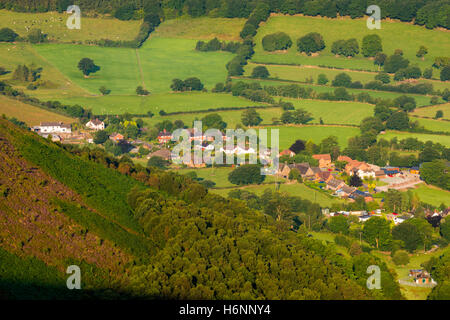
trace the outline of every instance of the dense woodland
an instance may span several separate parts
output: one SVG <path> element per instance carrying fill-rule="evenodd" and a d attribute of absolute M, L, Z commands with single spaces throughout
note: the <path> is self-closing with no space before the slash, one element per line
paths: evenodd
<path fill-rule="evenodd" d="M 442 27 L 449 28 L 450 1 L 446 0 L 380 0 L 376 1 L 358 0 L 227 0 L 134 0 L 78 0 L 74 1 L 62 0 L 0 0 L 0 6 L 12 10 L 33 12 L 62 11 L 72 4 L 78 5 L 84 10 L 88 9 L 100 13 L 111 13 L 122 19 L 141 18 L 143 14 L 138 12 L 143 9 L 146 13 L 149 7 L 162 6 L 168 14 L 173 15 L 189 14 L 194 17 L 206 15 L 232 18 L 236 17 L 247 18 L 259 2 L 264 2 L 268 4 L 271 12 L 280 12 L 286 14 L 296 14 L 301 13 L 312 16 L 319 15 L 334 18 L 338 15 L 356 18 L 364 16 L 367 6 L 376 4 L 380 6 L 382 18 L 386 17 L 408 22 L 413 20 L 416 24 L 424 25 L 428 28 Z"/>

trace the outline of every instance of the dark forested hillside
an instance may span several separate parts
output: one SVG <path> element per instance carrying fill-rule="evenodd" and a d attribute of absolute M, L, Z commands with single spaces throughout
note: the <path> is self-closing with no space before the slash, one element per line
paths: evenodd
<path fill-rule="evenodd" d="M 240 17 L 248 17 L 259 2 L 266 2 L 272 12 L 280 12 L 286 14 L 296 14 L 301 13 L 312 16 L 319 15 L 334 18 L 338 15 L 356 18 L 364 16 L 368 5 L 378 5 L 381 9 L 381 14 L 383 18 L 387 17 L 404 21 L 414 21 L 420 25 L 425 25 L 429 28 L 441 27 L 449 28 L 450 0 L 378 0 L 374 1 L 360 0 L 223 0 L 102 0 L 77 0 L 73 1 L 63 0 L 0 0 L 0 7 L 18 11 L 41 12 L 58 10 L 62 11 L 72 4 L 79 5 L 82 10 L 91 10 L 101 13 L 131 12 L 122 16 L 127 17 L 133 16 L 133 11 L 152 8 L 161 6 L 173 14 L 181 14 L 186 13 L 194 17 L 206 15 L 220 16 L 229 18 Z"/>
<path fill-rule="evenodd" d="M 288 221 L 278 220 L 259 211 L 248 208 L 244 202 L 208 194 L 207 189 L 185 176 L 137 166 L 125 159 L 119 160 L 108 156 L 102 151 L 58 146 L 1 118 L 0 123 L 1 160 L 0 201 L 0 258 L 2 262 L 0 270 L 0 296 L 10 298 L 24 298 L 27 291 L 32 296 L 40 286 L 47 287 L 41 298 L 58 296 L 65 286 L 64 269 L 73 263 L 82 267 L 84 286 L 93 294 L 73 295 L 68 297 L 87 298 L 97 295 L 104 298 L 124 295 L 143 298 L 216 299 L 396 299 L 401 297 L 397 283 L 385 264 L 367 253 L 347 259 L 336 253 L 334 249 L 292 230 Z M 375 292 L 366 289 L 366 268 L 372 264 L 380 265 L 383 289 Z M 34 278 L 32 270 L 42 270 Z"/>

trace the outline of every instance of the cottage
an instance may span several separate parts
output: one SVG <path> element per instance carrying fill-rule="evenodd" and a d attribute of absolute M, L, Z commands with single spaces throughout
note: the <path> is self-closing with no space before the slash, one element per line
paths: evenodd
<path fill-rule="evenodd" d="M 340 197 L 349 197 L 356 189 L 357 188 L 346 186 L 348 185 L 344 185 L 344 186 L 340 188 L 340 189 L 336 191 L 336 194 Z"/>
<path fill-rule="evenodd" d="M 350 163 L 353 161 L 354 161 L 354 160 L 347 156 L 342 156 L 342 155 L 338 157 L 337 161 L 341 162 L 345 162 Z"/>
<path fill-rule="evenodd" d="M 41 121 L 40 126 L 34 127 L 36 128 L 38 132 L 45 133 L 71 133 L 71 125 L 69 124 L 65 124 L 61 122 L 42 122 Z"/>
<path fill-rule="evenodd" d="M 411 277 L 413 277 L 414 282 L 417 284 L 436 284 L 436 283 L 428 272 L 424 270 L 419 269 L 417 270 L 410 270 L 409 275 Z"/>
<path fill-rule="evenodd" d="M 166 144 L 171 141 L 173 137 L 172 134 L 164 129 L 163 131 L 158 134 L 158 138 L 157 138 L 159 143 L 162 144 Z"/>
<path fill-rule="evenodd" d="M 115 142 L 118 143 L 123 141 L 124 140 L 124 136 L 122 134 L 118 133 L 115 133 L 111 134 L 109 138 Z"/>
<path fill-rule="evenodd" d="M 90 120 L 90 121 L 86 123 L 86 127 L 87 127 L 91 129 L 98 131 L 99 130 L 103 130 L 105 129 L 105 125 L 104 122 L 97 119 L 93 119 L 95 120 Z"/>
<path fill-rule="evenodd" d="M 330 154 L 317 154 L 312 156 L 315 159 L 319 161 L 319 167 L 324 168 L 328 168 L 332 167 L 331 157 Z"/>
<path fill-rule="evenodd" d="M 280 152 L 279 157 L 281 157 L 287 155 L 290 157 L 294 157 L 295 155 L 295 153 L 289 149 L 285 149 L 287 150 L 282 150 L 284 151 Z"/>
<path fill-rule="evenodd" d="M 411 174 L 421 175 L 420 174 L 420 168 L 418 167 L 411 167 L 413 168 L 409 168 L 411 169 L 409 170 Z"/>
<path fill-rule="evenodd" d="M 345 182 L 344 181 L 332 178 L 327 183 L 326 188 L 327 190 L 331 190 L 335 191 L 338 190 L 344 186 L 345 186 Z"/>
<path fill-rule="evenodd" d="M 316 181 L 322 182 L 327 182 L 333 179 L 333 175 L 328 171 L 321 171 L 315 174 Z"/>

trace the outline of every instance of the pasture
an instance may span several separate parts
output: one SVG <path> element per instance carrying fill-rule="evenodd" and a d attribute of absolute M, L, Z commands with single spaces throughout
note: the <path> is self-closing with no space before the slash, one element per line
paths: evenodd
<path fill-rule="evenodd" d="M 283 98 L 283 101 L 292 102 L 297 110 L 301 108 L 311 113 L 314 119 L 309 122 L 310 123 L 319 124 L 321 118 L 324 124 L 338 124 L 359 125 L 364 118 L 372 116 L 373 112 L 374 106 L 369 104 L 354 102 L 332 101 Z"/>
<path fill-rule="evenodd" d="M 231 111 L 209 112 L 189 113 L 161 116 L 159 114 L 155 114 L 152 118 L 143 118 L 144 122 L 149 126 L 153 126 L 157 123 L 166 120 L 172 121 L 178 120 L 182 120 L 186 126 L 191 127 L 194 120 L 202 118 L 210 114 L 215 113 L 219 113 L 220 115 L 227 124 L 227 128 L 235 128 L 237 124 L 241 124 L 241 117 L 244 110 L 233 110 Z M 281 108 L 258 108 L 254 110 L 258 112 L 263 120 L 260 125 L 272 125 L 272 118 L 280 118 L 282 112 Z"/>
<path fill-rule="evenodd" d="M 228 41 L 242 41 L 239 34 L 243 27 L 246 20 L 242 18 L 219 18 L 201 17 L 192 19 L 192 18 L 181 17 L 164 21 L 155 31 L 151 37 L 174 38 L 208 40 L 218 37 L 218 39 Z"/>
<path fill-rule="evenodd" d="M 0 95 L 0 115 L 3 114 L 10 118 L 14 117 L 24 122 L 29 126 L 33 126 L 38 125 L 42 122 L 56 121 L 60 121 L 66 123 L 71 123 L 76 122 L 76 119 L 65 116 L 37 107 L 27 104 L 21 102 L 17 100 L 8 98 Z"/>
<path fill-rule="evenodd" d="M 115 40 L 131 40 L 135 38 L 139 31 L 141 21 L 137 20 L 123 21 L 107 16 L 96 18 L 88 17 L 81 13 L 81 29 L 68 29 L 66 22 L 70 15 L 66 13 L 49 12 L 45 13 L 23 13 L 4 10 L 0 10 L 0 28 L 9 27 L 22 37 L 26 37 L 31 30 L 35 28 L 41 29 L 43 33 L 47 34 L 48 41 L 63 42 L 69 43 L 77 41 L 94 40 L 106 39 Z"/>
<path fill-rule="evenodd" d="M 430 204 L 434 206 L 440 206 L 443 202 L 446 206 L 450 206 L 450 192 L 433 186 L 429 186 L 425 184 L 420 184 L 417 188 L 412 190 L 419 196 L 420 201 Z"/>
<path fill-rule="evenodd" d="M 443 112 L 443 119 L 445 119 L 450 120 L 450 103 L 446 103 L 446 104 L 437 105 L 423 108 L 418 108 L 414 110 L 413 115 L 415 115 L 421 117 L 434 118 L 438 110 L 442 110 Z"/>
<path fill-rule="evenodd" d="M 382 138 L 387 140 L 391 140 L 392 138 L 396 137 L 400 140 L 405 139 L 410 137 L 415 138 L 419 140 L 424 142 L 428 141 L 432 141 L 434 143 L 439 143 L 447 147 L 450 147 L 450 135 L 425 134 L 419 133 L 404 132 L 387 130 L 385 134 L 380 134 L 377 138 Z"/>
<path fill-rule="evenodd" d="M 435 120 L 422 118 L 412 117 L 411 118 L 412 121 L 418 121 L 420 125 L 424 126 L 425 129 L 431 130 L 437 132 L 450 132 L 450 121 Z"/>
<path fill-rule="evenodd" d="M 385 91 L 381 91 L 365 89 L 358 89 L 346 88 L 349 93 L 356 95 L 362 92 L 368 93 L 371 96 L 375 98 L 388 99 L 394 99 L 400 96 L 404 95 L 413 97 L 416 101 L 417 107 L 428 106 L 432 103 L 430 101 L 431 97 L 423 95 L 415 94 L 408 94 L 392 92 Z M 289 85 L 294 83 L 298 85 L 302 86 L 306 88 L 311 88 L 318 93 L 324 92 L 328 92 L 332 93 L 337 88 L 332 86 L 322 85 L 307 84 L 303 83 L 290 81 L 282 81 L 270 79 L 266 80 L 234 77 L 232 81 L 241 81 L 249 83 L 256 82 L 260 83 L 261 87 L 268 86 L 284 86 Z M 440 97 L 439 102 L 443 101 Z"/>
<path fill-rule="evenodd" d="M 310 188 L 303 184 L 295 183 L 293 184 L 281 184 L 279 189 L 281 192 L 285 192 L 293 196 L 297 196 L 310 201 L 320 203 L 324 207 L 330 206 L 334 203 L 344 203 L 336 198 L 330 198 L 325 194 L 318 191 Z M 275 190 L 275 184 L 272 185 L 264 185 L 243 187 L 239 188 L 256 194 L 260 197 L 266 189 Z M 211 192 L 221 195 L 226 197 L 231 189 L 211 189 Z"/>
<path fill-rule="evenodd" d="M 354 58 L 338 57 L 331 53 L 331 45 L 335 40 L 356 38 L 361 46 L 362 38 L 369 34 L 378 34 L 382 39 L 383 53 L 392 54 L 396 48 L 402 49 L 406 58 L 410 60 L 410 64 L 416 64 L 423 68 L 432 66 L 434 57 L 448 55 L 448 46 L 443 45 L 448 43 L 448 31 L 430 30 L 424 27 L 391 21 L 381 20 L 381 30 L 369 30 L 366 25 L 366 18 L 356 19 L 327 19 L 319 17 L 309 17 L 298 15 L 292 16 L 274 15 L 265 23 L 261 25 L 255 38 L 256 43 L 255 52 L 252 62 L 266 63 L 328 66 L 351 69 L 360 69 L 376 71 L 377 69 L 372 60 L 365 58 L 360 54 Z M 318 56 L 308 56 L 298 53 L 295 45 L 298 38 L 310 32 L 317 32 L 323 35 L 326 47 Z M 279 31 L 287 32 L 295 44 L 287 52 L 274 53 L 264 52 L 261 42 L 264 36 Z M 429 51 L 424 60 L 417 58 L 415 54 L 421 45 L 426 45 Z"/>
<path fill-rule="evenodd" d="M 170 39 L 151 37 L 142 48 L 137 50 L 126 48 L 109 48 L 93 46 L 89 46 L 54 44 L 43 44 L 34 46 L 37 52 L 76 84 L 93 94 L 99 94 L 99 87 L 104 86 L 111 91 L 111 95 L 135 94 L 135 90 L 138 85 L 143 85 L 152 93 L 171 92 L 170 86 L 174 78 L 185 79 L 189 77 L 198 77 L 209 90 L 218 82 L 224 82 L 227 74 L 225 66 L 233 54 L 225 52 L 201 52 L 195 51 L 196 40 Z M 86 78 L 77 67 L 78 62 L 85 57 L 91 58 L 102 69 Z"/>
<path fill-rule="evenodd" d="M 156 116 L 162 109 L 167 113 L 176 112 L 199 111 L 205 111 L 209 109 L 222 108 L 244 108 L 248 106 L 252 106 L 265 105 L 262 103 L 255 103 L 240 97 L 236 97 L 229 94 L 193 92 L 185 92 L 181 93 L 170 93 L 152 94 L 148 96 L 126 95 L 118 95 L 74 97 L 60 98 L 59 97 L 49 98 L 50 101 L 56 99 L 65 104 L 78 104 L 88 108 L 91 108 L 94 114 L 119 114 L 127 112 L 134 114 L 144 114 L 151 110 Z"/>
<path fill-rule="evenodd" d="M 311 77 L 317 84 L 317 79 L 320 74 L 325 74 L 329 81 L 326 85 L 331 85 L 332 80 L 340 73 L 347 73 L 352 79 L 352 81 L 359 81 L 363 84 L 375 80 L 375 76 L 379 73 L 374 71 L 368 72 L 370 71 L 343 70 L 334 68 L 309 65 L 285 65 L 263 64 L 249 63 L 245 68 L 245 74 L 243 75 L 250 77 L 253 70 L 256 66 L 263 65 L 267 68 L 270 74 L 270 78 L 275 79 L 295 81 L 300 82 L 304 82 Z M 419 79 L 413 83 L 432 83 L 434 90 L 441 90 L 450 89 L 450 83 L 435 80 Z M 394 80 L 392 75 L 390 84 L 397 85 L 401 83 Z M 436 69 L 434 69 L 437 75 Z"/>
<path fill-rule="evenodd" d="M 277 126 L 267 127 L 270 129 L 279 129 L 280 151 L 289 148 L 296 140 L 300 139 L 306 141 L 310 140 L 317 144 L 318 144 L 324 139 L 330 136 L 337 136 L 339 144 L 342 149 L 346 147 L 348 142 L 348 139 L 359 134 L 359 128 L 354 127 L 336 126 L 326 126 L 304 125 L 302 126 Z M 270 132 L 268 129 L 268 140 L 270 141 Z"/>

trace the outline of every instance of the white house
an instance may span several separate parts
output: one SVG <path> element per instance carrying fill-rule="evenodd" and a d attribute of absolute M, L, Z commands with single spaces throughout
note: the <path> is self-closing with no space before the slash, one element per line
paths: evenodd
<path fill-rule="evenodd" d="M 404 218 L 396 217 L 393 219 L 395 225 L 397 225 L 404 222 L 405 220 Z"/>
<path fill-rule="evenodd" d="M 359 169 L 357 172 L 357 174 L 361 179 L 370 178 L 376 178 L 375 171 L 369 170 L 363 170 Z"/>
<path fill-rule="evenodd" d="M 103 130 L 105 129 L 105 125 L 104 122 L 97 119 L 93 119 L 95 120 L 90 120 L 90 121 L 86 123 L 86 127 L 87 127 L 94 130 Z"/>
<path fill-rule="evenodd" d="M 71 125 L 69 124 L 64 124 L 61 122 L 41 122 L 40 126 L 36 127 L 40 133 L 71 133 Z"/>

